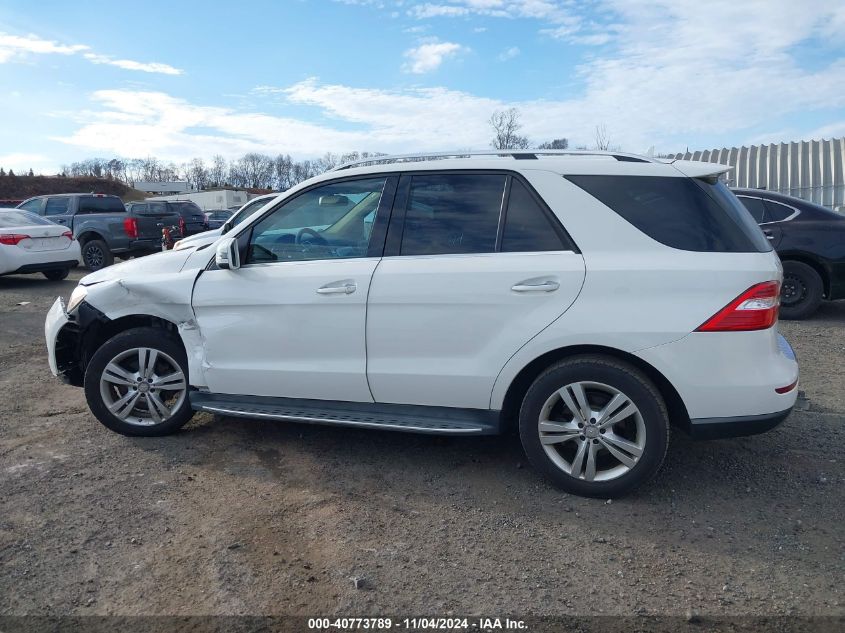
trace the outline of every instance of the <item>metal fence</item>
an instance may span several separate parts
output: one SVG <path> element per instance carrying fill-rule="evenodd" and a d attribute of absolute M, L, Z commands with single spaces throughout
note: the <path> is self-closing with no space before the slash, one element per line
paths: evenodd
<path fill-rule="evenodd" d="M 727 176 L 729 185 L 737 187 L 762 188 L 787 194 L 820 204 L 831 209 L 841 210 L 845 205 L 845 138 L 726 148 L 673 154 L 671 158 L 719 163 L 735 167 Z"/>

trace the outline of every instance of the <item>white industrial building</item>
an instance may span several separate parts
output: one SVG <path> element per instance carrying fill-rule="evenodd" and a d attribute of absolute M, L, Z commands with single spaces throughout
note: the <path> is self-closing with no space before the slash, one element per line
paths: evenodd
<path fill-rule="evenodd" d="M 159 195 L 169 195 L 186 193 L 195 191 L 191 183 L 184 181 L 163 181 L 159 182 L 153 181 L 136 181 L 133 186 L 136 189 L 147 193 Z"/>
<path fill-rule="evenodd" d="M 185 200 L 190 200 L 199 206 L 202 210 L 227 209 L 234 207 L 239 207 L 246 203 L 252 197 L 246 190 L 224 189 L 218 189 L 216 190 L 193 191 L 174 195 L 168 195 L 152 197 L 151 200 L 164 200 L 168 201 Z"/>
<path fill-rule="evenodd" d="M 828 139 L 716 149 L 673 154 L 670 158 L 719 163 L 735 167 L 727 176 L 729 186 L 765 189 L 801 198 L 841 212 L 845 207 L 845 138 Z"/>

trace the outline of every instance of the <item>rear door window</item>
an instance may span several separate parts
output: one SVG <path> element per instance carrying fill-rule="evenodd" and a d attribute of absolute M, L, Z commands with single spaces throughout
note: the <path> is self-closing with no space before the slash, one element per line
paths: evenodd
<path fill-rule="evenodd" d="M 67 214 L 70 200 L 66 197 L 59 197 L 57 198 L 51 198 L 47 199 L 45 210 L 45 215 L 47 216 Z"/>
<path fill-rule="evenodd" d="M 569 175 L 569 180 L 606 205 L 631 224 L 653 239 L 667 246 L 681 250 L 701 252 L 765 252 L 773 249 L 748 211 L 722 182 L 707 182 L 700 179 L 683 177 L 595 175 Z"/>
<path fill-rule="evenodd" d="M 400 250 L 400 255 L 427 255 L 495 252 L 497 234 L 506 180 L 506 175 L 472 174 L 431 174 L 412 176 L 409 199 L 405 217 Z"/>
<path fill-rule="evenodd" d="M 509 194 L 501 245 L 501 252 L 527 252 L 572 250 L 564 242 L 545 209 L 540 205 L 527 188 L 518 179 L 513 178 Z"/>

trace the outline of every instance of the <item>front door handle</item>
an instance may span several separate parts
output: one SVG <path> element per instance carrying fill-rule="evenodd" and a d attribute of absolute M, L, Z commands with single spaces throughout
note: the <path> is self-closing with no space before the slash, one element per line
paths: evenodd
<path fill-rule="evenodd" d="M 776 238 L 775 237 L 771 230 L 763 230 L 764 235 L 765 235 L 768 240 L 773 240 Z"/>
<path fill-rule="evenodd" d="M 322 295 L 333 294 L 353 294 L 357 289 L 357 285 L 352 281 L 344 281 L 342 282 L 336 282 L 322 286 L 316 290 L 317 293 Z"/>
<path fill-rule="evenodd" d="M 512 286 L 512 291 L 519 292 L 552 292 L 560 288 L 560 283 L 550 280 L 539 282 L 534 282 L 530 279 Z"/>

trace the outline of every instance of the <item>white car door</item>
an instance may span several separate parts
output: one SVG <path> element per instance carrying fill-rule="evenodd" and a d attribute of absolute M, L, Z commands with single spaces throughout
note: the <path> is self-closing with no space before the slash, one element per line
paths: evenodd
<path fill-rule="evenodd" d="M 367 332 L 368 378 L 376 402 L 488 409 L 492 390 L 498 373 L 514 353 L 568 309 L 582 288 L 585 272 L 584 260 L 554 215 L 521 177 L 504 173 L 439 173 L 425 172 L 401 178 L 384 257 L 373 276 L 368 303 Z"/>
<path fill-rule="evenodd" d="M 363 402 L 373 402 L 367 383 L 365 341 L 366 300 L 372 276 L 383 250 L 387 219 L 397 177 L 372 176 L 363 178 L 334 181 L 307 189 L 271 210 L 238 233 L 242 266 L 234 270 L 206 270 L 198 277 L 193 296 L 193 307 L 204 342 L 204 380 L 212 393 Z"/>

